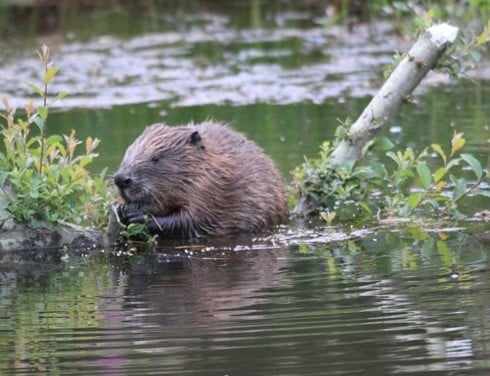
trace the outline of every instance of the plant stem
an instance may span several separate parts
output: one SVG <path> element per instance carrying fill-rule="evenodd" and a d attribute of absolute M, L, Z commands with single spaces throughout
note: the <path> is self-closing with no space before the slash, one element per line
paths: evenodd
<path fill-rule="evenodd" d="M 477 188 L 482 182 L 486 177 L 486 175 L 484 175 L 473 184 L 459 197 L 453 201 L 455 204 L 459 202 L 461 199 L 465 197 Z"/>
<path fill-rule="evenodd" d="M 44 70 L 44 81 L 43 104 L 44 109 L 47 107 L 48 85 L 48 80 L 46 79 L 48 71 L 49 53 L 49 49 L 47 49 L 42 61 Z M 46 123 L 45 121 L 41 130 L 41 150 L 39 166 L 39 174 L 42 175 L 43 165 L 44 154 L 45 142 L 45 135 Z"/>

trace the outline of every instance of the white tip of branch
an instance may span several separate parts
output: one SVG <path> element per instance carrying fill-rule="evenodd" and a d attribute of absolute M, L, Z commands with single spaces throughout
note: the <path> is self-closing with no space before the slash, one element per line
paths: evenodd
<path fill-rule="evenodd" d="M 459 32 L 459 28 L 445 23 L 442 23 L 431 26 L 426 30 L 431 34 L 430 40 L 438 47 L 439 47 L 445 44 L 452 43 L 454 42 Z"/>

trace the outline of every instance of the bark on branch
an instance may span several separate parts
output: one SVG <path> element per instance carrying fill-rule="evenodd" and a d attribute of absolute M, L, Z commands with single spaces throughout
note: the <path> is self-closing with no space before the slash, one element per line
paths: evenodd
<path fill-rule="evenodd" d="M 401 103 L 414 90 L 429 71 L 433 68 L 448 46 L 454 42 L 458 33 L 458 28 L 444 23 L 433 26 L 424 31 L 414 45 L 406 55 L 365 109 L 361 115 L 351 127 L 349 133 L 349 139 L 339 144 L 330 157 L 331 166 L 336 166 L 347 160 L 358 159 L 365 144 L 385 125 L 390 121 L 398 111 Z"/>
<path fill-rule="evenodd" d="M 396 68 L 356 121 L 350 127 L 348 139 L 340 143 L 330 156 L 329 163 L 333 168 L 348 160 L 356 160 L 360 158 L 363 146 L 376 135 L 383 126 L 390 122 L 399 109 L 402 102 L 417 86 L 428 72 L 435 67 L 439 59 L 444 53 L 447 47 L 456 40 L 459 29 L 446 23 L 441 23 L 430 27 L 421 33 L 420 37 Z M 305 198 L 301 197 L 295 211 L 297 213 L 305 212 L 308 207 Z"/>

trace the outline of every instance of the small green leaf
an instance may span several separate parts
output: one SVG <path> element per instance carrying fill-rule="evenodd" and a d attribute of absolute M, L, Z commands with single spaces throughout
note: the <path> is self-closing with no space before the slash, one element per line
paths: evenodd
<path fill-rule="evenodd" d="M 39 88 L 36 84 L 32 83 L 28 83 L 28 86 L 32 89 L 42 98 L 44 98 L 44 91 Z"/>
<path fill-rule="evenodd" d="M 419 192 L 415 193 L 412 193 L 408 198 L 408 202 L 410 206 L 411 210 L 412 209 L 416 208 L 419 204 L 423 196 L 423 194 Z"/>
<path fill-rule="evenodd" d="M 369 214 L 372 214 L 372 210 L 369 205 L 365 202 L 360 202 L 359 204 L 364 211 Z"/>
<path fill-rule="evenodd" d="M 397 154 L 391 151 L 390 151 L 386 153 L 386 156 L 390 158 L 395 162 L 396 162 L 398 166 L 401 164 L 400 158 L 397 155 Z"/>
<path fill-rule="evenodd" d="M 79 163 L 80 167 L 84 167 L 92 162 L 93 158 L 89 156 L 84 156 L 79 159 Z"/>
<path fill-rule="evenodd" d="M 451 160 L 450 160 L 447 165 L 446 168 L 448 172 L 453 166 L 455 166 L 459 165 L 460 159 L 461 158 L 456 158 Z"/>
<path fill-rule="evenodd" d="M 434 182 L 437 183 L 446 175 L 447 171 L 448 170 L 444 167 L 440 167 L 435 171 L 433 176 L 434 178 Z"/>
<path fill-rule="evenodd" d="M 474 61 L 477 62 L 479 62 L 481 59 L 481 53 L 480 55 L 479 51 L 475 50 L 471 50 L 470 52 L 469 50 L 469 53 Z"/>
<path fill-rule="evenodd" d="M 445 153 L 442 148 L 439 144 L 432 144 L 431 147 L 436 153 L 438 153 L 443 160 L 444 164 L 448 163 L 447 162 L 446 154 Z"/>
<path fill-rule="evenodd" d="M 43 120 L 45 122 L 46 122 L 48 115 L 48 108 L 45 106 L 39 106 L 37 109 L 37 111 L 40 116 Z"/>
<path fill-rule="evenodd" d="M 10 174 L 8 171 L 0 171 L 0 186 L 4 186 Z"/>
<path fill-rule="evenodd" d="M 482 167 L 480 163 L 476 158 L 469 154 L 461 154 L 461 158 L 467 162 L 468 164 L 472 169 L 476 176 L 478 180 L 480 180 L 483 174 L 483 172 Z"/>
<path fill-rule="evenodd" d="M 474 192 L 474 195 L 477 195 L 486 197 L 490 197 L 490 191 L 486 190 L 478 190 Z"/>
<path fill-rule="evenodd" d="M 46 140 L 46 144 L 49 146 L 55 144 L 60 144 L 63 142 L 63 138 L 59 135 L 55 135 L 57 134 L 49 136 Z"/>
<path fill-rule="evenodd" d="M 39 196 L 39 192 L 38 192 L 34 190 L 29 192 L 29 196 L 34 199 L 37 199 Z"/>
<path fill-rule="evenodd" d="M 454 185 L 453 192 L 453 200 L 459 200 L 465 193 L 467 185 L 467 181 L 463 178 L 458 179 L 455 177 L 451 175 L 451 181 L 452 181 Z"/>
<path fill-rule="evenodd" d="M 369 141 L 365 143 L 361 150 L 361 156 L 362 158 L 366 156 L 367 152 L 370 150 L 374 143 L 374 140 L 369 140 Z"/>
<path fill-rule="evenodd" d="M 420 162 L 416 165 L 416 169 L 422 185 L 425 189 L 429 188 L 431 184 L 431 175 L 430 171 L 425 162 Z"/>
<path fill-rule="evenodd" d="M 376 150 L 385 151 L 387 151 L 393 149 L 394 145 L 394 144 L 389 138 L 385 137 L 376 137 L 374 140 L 374 141 L 373 145 Z"/>
<path fill-rule="evenodd" d="M 34 115 L 36 116 L 31 117 L 32 122 L 37 125 L 40 131 L 42 132 L 44 128 L 45 122 L 42 117 L 38 114 Z"/>
<path fill-rule="evenodd" d="M 57 67 L 53 67 L 48 69 L 45 75 L 44 80 L 45 83 L 49 83 L 52 78 L 56 75 L 59 70 L 59 68 Z"/>

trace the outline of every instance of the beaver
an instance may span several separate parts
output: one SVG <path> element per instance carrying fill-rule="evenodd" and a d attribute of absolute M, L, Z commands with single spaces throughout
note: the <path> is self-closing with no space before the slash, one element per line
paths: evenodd
<path fill-rule="evenodd" d="M 217 122 L 208 121 L 203 123 L 180 126 L 170 126 L 163 124 L 151 125 L 129 146 L 114 177 L 114 181 L 125 204 L 125 223 L 146 223 L 150 232 L 177 237 L 196 237 L 260 231 L 287 222 L 288 212 L 284 183 L 273 162 L 259 146 L 228 126 Z"/>

